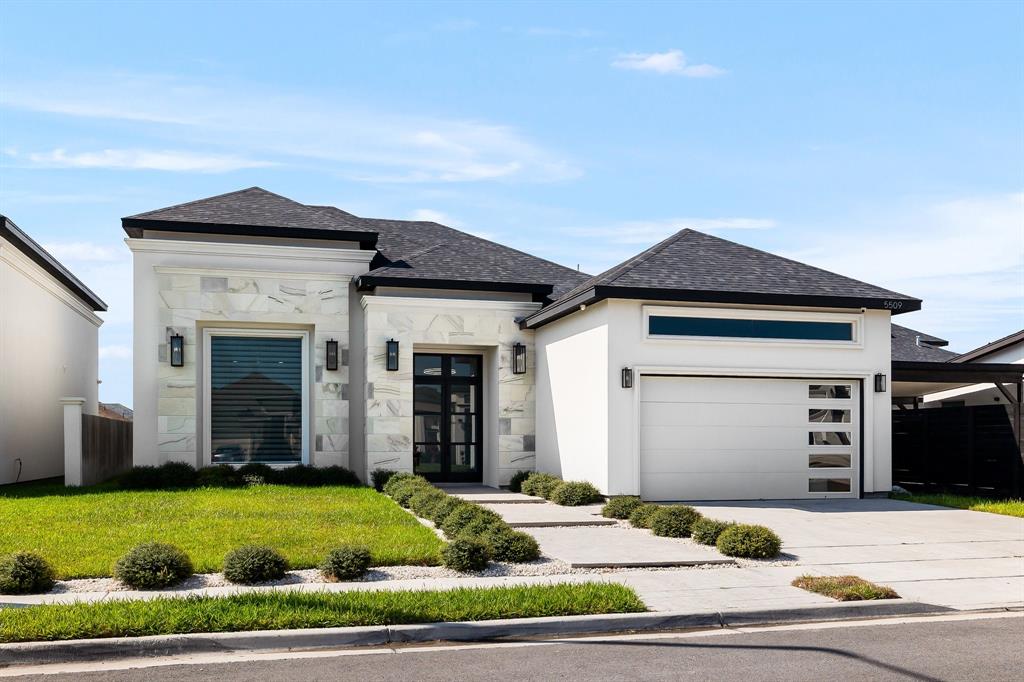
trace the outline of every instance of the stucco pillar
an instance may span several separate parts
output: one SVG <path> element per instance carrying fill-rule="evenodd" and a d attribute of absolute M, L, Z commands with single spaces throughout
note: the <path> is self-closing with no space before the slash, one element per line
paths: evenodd
<path fill-rule="evenodd" d="M 69 487 L 82 485 L 82 412 L 86 399 L 81 397 L 66 397 L 59 400 L 63 408 L 64 477 L 65 486 Z"/>

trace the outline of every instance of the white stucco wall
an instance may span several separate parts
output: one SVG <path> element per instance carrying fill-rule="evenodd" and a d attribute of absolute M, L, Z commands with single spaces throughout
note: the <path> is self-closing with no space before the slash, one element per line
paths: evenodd
<path fill-rule="evenodd" d="M 874 394 L 872 378 L 875 373 L 891 373 L 890 318 L 888 311 L 830 311 L 836 314 L 858 316 L 861 342 L 854 344 L 772 343 L 749 341 L 646 339 L 643 306 L 665 306 L 664 302 L 612 299 L 538 329 L 542 374 L 538 379 L 538 427 L 542 433 L 551 423 L 583 421 L 573 413 L 580 401 L 589 406 L 591 431 L 601 427 L 602 418 L 607 422 L 608 433 L 603 465 L 607 472 L 604 485 L 597 474 L 586 477 L 608 494 L 637 494 L 636 461 L 638 445 L 635 401 L 640 372 L 656 370 L 660 373 L 831 377 L 863 380 L 864 412 L 864 492 L 887 491 L 891 488 L 891 402 L 889 392 Z M 564 471 L 592 471 L 601 465 L 590 458 L 601 458 L 601 450 L 591 454 L 578 435 L 571 444 L 543 433 L 544 452 L 538 453 L 542 469 L 555 470 L 554 459 Z M 587 363 L 568 376 L 552 364 L 551 346 L 586 348 L 595 359 L 601 356 L 595 329 L 607 329 L 607 361 Z M 621 389 L 621 367 L 636 367 L 633 389 Z M 593 375 L 600 375 L 605 385 L 606 406 L 602 406 L 602 394 L 592 387 Z M 830 319 L 829 311 L 813 312 L 823 320 Z M 546 403 L 548 391 L 556 396 Z"/>
<path fill-rule="evenodd" d="M 201 339 L 203 329 L 212 327 L 294 329 L 310 330 L 309 377 L 309 461 L 316 466 L 348 465 L 349 377 L 349 283 L 353 277 L 365 272 L 374 252 L 351 249 L 298 247 L 261 244 L 235 244 L 147 239 L 127 239 L 134 258 L 134 462 L 139 465 L 181 460 L 200 466 L 209 462 L 209 452 L 203 452 Z M 167 360 L 167 339 L 174 331 L 185 337 L 185 367 L 172 368 Z M 324 369 L 324 341 L 337 338 L 341 357 L 338 371 Z"/>
<path fill-rule="evenodd" d="M 63 413 L 59 400 L 63 397 L 84 397 L 83 413 L 97 414 L 98 376 L 98 329 L 103 321 L 68 290 L 4 239 L 0 237 L 0 484 L 14 482 L 21 465 L 20 481 L 59 476 L 63 474 Z"/>

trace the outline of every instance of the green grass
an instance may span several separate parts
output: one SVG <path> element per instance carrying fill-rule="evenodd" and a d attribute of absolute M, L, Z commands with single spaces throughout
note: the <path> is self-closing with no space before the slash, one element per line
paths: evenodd
<path fill-rule="evenodd" d="M 947 494 L 901 494 L 891 496 L 899 500 L 979 511 L 1024 518 L 1024 500 L 1018 499 L 997 499 Z"/>
<path fill-rule="evenodd" d="M 792 582 L 793 586 L 841 601 L 850 601 L 892 599 L 900 598 L 898 594 L 891 588 L 874 584 L 856 576 L 816 576 L 804 575 L 799 577 Z"/>
<path fill-rule="evenodd" d="M 36 552 L 51 562 L 60 578 L 109 577 L 113 563 L 137 543 L 155 541 L 179 545 L 190 557 L 197 572 L 219 572 L 226 552 L 241 545 L 256 543 L 269 545 L 284 553 L 293 568 L 314 568 L 332 548 L 351 541 L 368 545 L 375 565 L 433 565 L 440 562 L 441 539 L 388 498 L 370 488 L 263 486 L 229 489 L 218 488 L 172 491 L 122 491 L 103 486 L 76 490 L 52 484 L 0 486 L 0 554 L 21 550 Z"/>
<path fill-rule="evenodd" d="M 629 587 L 608 583 L 587 583 L 491 588 L 460 588 L 448 591 L 253 592 L 225 597 L 196 597 L 45 605 L 5 610 L 0 621 L 0 643 L 28 641 L 155 635 L 181 633 L 242 631 L 399 624 L 612 613 L 643 612 L 646 606 Z"/>

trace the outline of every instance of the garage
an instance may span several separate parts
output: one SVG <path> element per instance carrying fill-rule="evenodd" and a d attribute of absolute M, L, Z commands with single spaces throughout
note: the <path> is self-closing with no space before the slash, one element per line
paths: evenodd
<path fill-rule="evenodd" d="M 641 496 L 648 500 L 719 500 L 857 497 L 859 493 L 861 402 L 858 380 L 644 375 L 639 381 L 639 483 Z"/>

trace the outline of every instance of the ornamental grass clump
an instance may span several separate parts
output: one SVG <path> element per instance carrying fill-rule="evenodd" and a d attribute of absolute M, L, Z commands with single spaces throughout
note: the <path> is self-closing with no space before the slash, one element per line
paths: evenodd
<path fill-rule="evenodd" d="M 394 470 L 379 468 L 373 470 L 371 473 L 371 483 L 377 492 L 384 492 L 384 487 L 390 478 L 396 474 Z"/>
<path fill-rule="evenodd" d="M 694 508 L 684 505 L 673 505 L 662 507 L 655 511 L 650 520 L 650 528 L 654 535 L 665 537 L 684 538 L 690 536 L 693 523 L 702 517 Z"/>
<path fill-rule="evenodd" d="M 275 550 L 269 547 L 256 545 L 246 545 L 229 552 L 225 557 L 223 569 L 224 576 L 228 581 L 238 584 L 252 584 L 282 579 L 288 567 L 285 557 Z"/>
<path fill-rule="evenodd" d="M 580 481 L 564 481 L 555 486 L 550 493 L 550 501 L 556 504 L 564 506 L 580 506 L 599 502 L 604 498 L 596 487 L 588 482 Z"/>
<path fill-rule="evenodd" d="M 691 530 L 692 539 L 697 543 L 709 546 L 715 546 L 718 538 L 723 531 L 736 524 L 735 522 L 723 521 L 702 517 L 693 523 Z"/>
<path fill-rule="evenodd" d="M 0 594 L 36 594 L 48 592 L 53 586 L 55 582 L 55 571 L 45 559 L 35 553 L 20 551 L 0 558 Z"/>
<path fill-rule="evenodd" d="M 390 472 L 381 484 L 381 491 L 390 497 L 393 497 L 393 491 L 406 480 L 417 478 L 417 476 L 409 472 Z"/>
<path fill-rule="evenodd" d="M 562 482 L 559 478 L 550 474 L 536 472 L 529 475 L 522 484 L 521 491 L 524 494 L 549 499 L 551 493 L 558 484 Z"/>
<path fill-rule="evenodd" d="M 601 512 L 604 517 L 618 519 L 628 519 L 631 513 L 643 504 L 639 497 L 631 496 L 619 496 L 611 499 L 603 506 Z"/>
<path fill-rule="evenodd" d="M 466 532 L 481 534 L 489 530 L 493 527 L 500 527 L 506 525 L 500 515 L 489 509 L 471 503 L 467 503 L 458 507 L 450 513 L 441 525 L 441 529 L 448 538 L 453 539 L 462 535 Z"/>
<path fill-rule="evenodd" d="M 878 600 L 883 599 L 896 599 L 900 596 L 891 588 L 875 584 L 856 576 L 816 576 L 804 575 L 795 579 L 791 584 L 796 587 L 842 601 Z"/>
<path fill-rule="evenodd" d="M 518 563 L 532 562 L 540 557 L 539 546 L 535 538 L 527 533 L 515 530 L 507 526 L 494 529 L 484 537 L 490 548 L 491 558 L 496 561 Z"/>
<path fill-rule="evenodd" d="M 635 508 L 629 515 L 628 520 L 632 526 L 638 528 L 649 529 L 653 516 L 661 507 L 658 505 L 647 503 L 643 503 Z"/>
<path fill-rule="evenodd" d="M 432 485 L 426 479 L 419 476 L 400 479 L 396 484 L 391 485 L 391 491 L 389 495 L 392 499 L 402 507 L 409 508 L 409 502 L 414 495 L 420 492 L 427 490 L 434 489 Z"/>
<path fill-rule="evenodd" d="M 450 497 L 440 489 L 431 487 L 416 491 L 408 500 L 409 509 L 421 518 L 432 519 L 437 507 L 442 504 Z"/>
<path fill-rule="evenodd" d="M 746 558 L 771 558 L 777 556 L 781 548 L 782 543 L 780 538 L 771 530 L 763 526 L 739 524 L 725 529 L 719 536 L 716 543 L 717 549 L 726 556 Z"/>
<path fill-rule="evenodd" d="M 444 565 L 449 568 L 461 572 L 477 572 L 485 569 L 490 557 L 490 545 L 482 539 L 470 537 L 459 537 L 447 545 L 442 552 Z"/>
<path fill-rule="evenodd" d="M 135 547 L 117 561 L 113 569 L 113 576 L 125 585 L 137 589 L 158 589 L 172 586 L 190 577 L 193 573 L 193 567 L 190 559 L 181 549 L 171 544 L 153 542 L 141 544 Z"/>
<path fill-rule="evenodd" d="M 515 493 L 522 493 L 522 483 L 530 476 L 532 472 L 524 470 L 520 470 L 513 474 L 510 480 L 508 487 L 509 491 Z"/>
<path fill-rule="evenodd" d="M 460 498 L 446 494 L 446 499 L 435 506 L 429 520 L 433 521 L 440 528 L 451 513 L 460 508 L 471 504 Z"/>
<path fill-rule="evenodd" d="M 320 565 L 319 569 L 322 576 L 329 581 L 337 581 L 352 580 L 362 577 L 369 568 L 371 561 L 370 549 L 361 545 L 349 545 L 336 548 L 331 551 Z"/>

